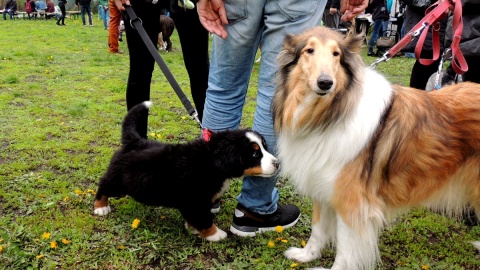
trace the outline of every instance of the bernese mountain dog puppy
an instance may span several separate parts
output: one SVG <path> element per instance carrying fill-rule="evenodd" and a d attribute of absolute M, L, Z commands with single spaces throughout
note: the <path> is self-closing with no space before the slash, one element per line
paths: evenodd
<path fill-rule="evenodd" d="M 94 203 L 94 214 L 102 216 L 112 212 L 108 202 L 108 197 L 122 197 L 127 195 L 139 202 L 148 205 L 169 207 L 179 209 L 187 224 L 195 228 L 194 233 L 199 233 L 202 238 L 211 241 L 218 241 L 225 238 L 227 234 L 215 226 L 210 210 L 214 201 L 228 188 L 228 179 L 247 175 L 268 177 L 276 173 L 279 164 L 277 158 L 268 152 L 265 141 L 261 135 L 251 130 L 239 130 L 225 131 L 213 133 L 209 141 L 200 138 L 184 144 L 169 144 L 143 138 L 139 134 L 136 124 L 139 116 L 147 114 L 152 102 L 146 101 L 132 108 L 125 117 L 122 128 L 122 148 L 114 153 L 107 171 L 100 180 Z"/>

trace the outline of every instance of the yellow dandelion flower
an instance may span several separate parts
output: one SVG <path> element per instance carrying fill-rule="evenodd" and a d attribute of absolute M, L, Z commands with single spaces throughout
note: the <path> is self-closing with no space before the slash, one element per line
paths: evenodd
<path fill-rule="evenodd" d="M 134 219 L 134 221 L 132 223 L 132 228 L 134 229 L 138 228 L 139 224 L 140 224 L 140 220 L 138 219 Z"/>
<path fill-rule="evenodd" d="M 68 201 L 69 197 L 67 196 L 66 197 L 65 196 L 63 200 L 64 202 Z"/>
<path fill-rule="evenodd" d="M 162 135 L 160 134 L 158 134 L 157 137 L 158 139 L 162 139 Z"/>
<path fill-rule="evenodd" d="M 269 241 L 268 243 L 268 247 L 273 248 L 275 245 L 273 241 Z"/>
<path fill-rule="evenodd" d="M 53 249 L 57 249 L 58 248 L 57 243 L 56 241 L 51 241 L 50 243 L 50 247 Z"/>
<path fill-rule="evenodd" d="M 76 191 L 75 189 L 75 194 L 80 195 L 83 193 L 81 190 L 77 189 Z"/>
<path fill-rule="evenodd" d="M 285 239 L 282 239 L 281 242 L 286 243 L 289 241 Z"/>
<path fill-rule="evenodd" d="M 45 195 L 44 194 L 40 194 L 39 197 L 44 198 L 45 198 Z"/>
<path fill-rule="evenodd" d="M 95 196 L 96 192 L 94 190 L 90 189 L 89 190 L 88 188 L 87 193 L 94 194 Z"/>
<path fill-rule="evenodd" d="M 280 233 L 284 230 L 282 226 L 276 226 L 275 231 L 278 233 Z"/>
<path fill-rule="evenodd" d="M 186 120 L 186 116 L 182 116 L 182 120 Z"/>
<path fill-rule="evenodd" d="M 125 246 L 123 245 L 119 245 L 117 248 L 121 250 L 125 249 Z"/>
<path fill-rule="evenodd" d="M 297 263 L 293 263 L 289 266 L 292 268 L 298 267 L 300 265 Z"/>
<path fill-rule="evenodd" d="M 153 132 L 151 133 L 150 134 L 151 137 L 155 137 L 157 135 Z"/>
<path fill-rule="evenodd" d="M 4 251 L 3 250 L 3 248 L 0 244 L 0 252 Z"/>
<path fill-rule="evenodd" d="M 428 265 L 422 265 L 422 269 L 426 270 L 430 268 Z"/>
<path fill-rule="evenodd" d="M 49 232 L 44 232 L 42 235 L 42 239 L 49 239 L 51 235 Z"/>
<path fill-rule="evenodd" d="M 301 243 L 302 247 L 305 247 L 306 245 L 306 243 L 303 239 Z"/>
<path fill-rule="evenodd" d="M 62 122 L 59 124 L 63 125 L 66 123 Z"/>
<path fill-rule="evenodd" d="M 62 243 L 66 245 L 70 243 L 70 241 L 64 238 L 62 239 Z"/>
<path fill-rule="evenodd" d="M 39 259 L 43 258 L 45 256 L 42 254 L 38 255 L 37 254 L 36 258 Z"/>

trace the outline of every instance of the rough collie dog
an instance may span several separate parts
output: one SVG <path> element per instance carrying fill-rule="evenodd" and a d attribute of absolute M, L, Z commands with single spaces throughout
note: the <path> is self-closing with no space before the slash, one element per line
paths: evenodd
<path fill-rule="evenodd" d="M 391 84 L 381 75 L 365 66 L 359 53 L 363 40 L 360 36 L 347 37 L 326 28 L 318 27 L 296 36 L 286 36 L 283 50 L 279 57 L 278 86 L 273 105 L 282 172 L 290 176 L 295 186 L 300 192 L 313 199 L 312 233 L 305 248 L 290 248 L 285 253 L 286 257 L 303 262 L 310 261 L 320 257 L 322 249 L 330 242 L 336 246 L 336 257 L 332 269 L 374 269 L 379 261 L 378 233 L 394 215 L 415 206 L 427 206 L 448 214 L 459 215 L 470 207 L 480 215 L 480 84 L 464 83 L 448 86 L 439 91 L 427 92 Z"/>
<path fill-rule="evenodd" d="M 122 148 L 113 155 L 107 171 L 100 180 L 99 187 L 95 197 L 94 214 L 99 215 L 105 215 L 112 211 L 107 201 L 109 197 L 120 197 L 128 195 L 137 201 L 149 205 L 177 208 L 183 216 L 187 225 L 192 226 L 201 237 L 211 241 L 218 241 L 226 237 L 226 233 L 213 224 L 213 217 L 210 211 L 212 204 L 228 187 L 228 179 L 244 175 L 271 176 L 277 171 L 278 165 L 277 159 L 266 151 L 265 140 L 257 133 L 250 130 L 238 130 L 213 133 L 208 142 L 200 138 L 185 144 L 168 144 L 142 138 L 137 131 L 136 123 L 139 116 L 147 114 L 152 102 L 147 101 L 132 108 L 125 117 L 122 129 Z"/>

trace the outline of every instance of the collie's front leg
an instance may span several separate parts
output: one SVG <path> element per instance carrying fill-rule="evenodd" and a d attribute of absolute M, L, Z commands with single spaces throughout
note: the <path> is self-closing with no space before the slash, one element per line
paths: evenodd
<path fill-rule="evenodd" d="M 284 254 L 287 258 L 302 262 L 307 262 L 318 258 L 321 256 L 321 252 L 325 245 L 335 237 L 335 226 L 336 220 L 335 215 L 332 209 L 324 206 L 323 209 L 320 203 L 314 201 L 313 205 L 312 222 L 312 230 L 311 235 L 305 247 L 301 248 L 292 247 L 286 250 Z"/>
<path fill-rule="evenodd" d="M 379 260 L 378 239 L 378 235 L 381 225 L 376 223 L 372 220 L 368 220 L 366 224 L 364 224 L 363 228 L 352 228 L 345 223 L 340 215 L 337 215 L 336 246 L 336 255 L 332 270 L 340 270 L 347 269 L 352 270 L 363 269 L 361 270 L 375 269 L 376 266 Z"/>

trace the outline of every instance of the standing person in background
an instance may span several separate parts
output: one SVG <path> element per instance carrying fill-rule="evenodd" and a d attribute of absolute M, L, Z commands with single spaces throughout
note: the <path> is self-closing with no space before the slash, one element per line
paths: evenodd
<path fill-rule="evenodd" d="M 330 28 L 338 28 L 340 21 L 341 14 L 340 13 L 340 0 L 327 0 L 326 6 L 322 16 L 323 25 Z"/>
<path fill-rule="evenodd" d="M 66 10 L 65 6 L 67 2 L 67 0 L 59 0 L 58 3 L 58 5 L 61 11 L 61 15 L 58 19 L 56 23 L 58 25 L 65 26 L 64 19 L 65 21 L 66 12 Z M 61 25 L 60 23 L 61 20 Z"/>
<path fill-rule="evenodd" d="M 386 0 L 371 0 L 365 12 L 372 14 L 372 19 L 374 22 L 372 33 L 370 39 L 368 43 L 368 51 L 367 56 L 376 56 L 373 50 L 377 40 L 383 33 L 387 29 L 384 29 L 385 24 L 384 23 L 385 21 L 388 22 L 390 16 L 387 7 Z"/>
<path fill-rule="evenodd" d="M 256 99 L 256 107 L 252 128 L 264 136 L 270 153 L 276 154 L 276 138 L 273 128 L 271 105 L 275 90 L 275 74 L 278 68 L 276 59 L 282 48 L 284 39 L 287 34 L 297 34 L 320 24 L 325 6 L 327 0 L 305 1 L 294 0 L 284 1 L 269 1 L 265 0 L 245 1 L 200 0 L 197 5 L 200 20 L 206 29 L 216 34 L 213 40 L 211 62 L 203 119 L 204 128 L 214 131 L 218 131 L 239 128 L 255 56 L 260 44 L 262 49 L 262 54 L 258 79 L 258 91 Z M 276 186 L 277 176 L 269 178 L 244 177 L 241 191 L 237 198 L 238 203 L 233 215 L 233 221 L 230 229 L 232 233 L 241 236 L 253 236 L 262 231 L 273 230 L 277 225 L 287 228 L 296 224 L 301 212 L 296 205 L 279 205 L 279 192 Z"/>
<path fill-rule="evenodd" d="M 76 0 L 76 5 L 80 7 L 81 12 L 81 16 L 84 28 L 86 26 L 85 13 L 89 14 L 88 15 L 89 22 L 89 26 L 93 26 L 92 22 L 91 9 L 91 0 Z"/>
<path fill-rule="evenodd" d="M 468 66 L 468 71 L 463 74 L 463 81 L 468 81 L 478 83 L 480 83 L 480 8 L 480 1 L 476 0 L 462 0 L 462 10 L 463 30 L 459 46 L 461 51 L 464 56 Z M 453 16 L 449 15 L 445 38 L 445 47 L 450 47 L 452 42 L 452 22 Z M 442 85 L 449 80 L 454 80 L 455 72 L 450 64 L 446 71 L 448 76 L 444 76 L 442 79 Z"/>
<path fill-rule="evenodd" d="M 108 0 L 99 0 L 100 5 L 99 7 L 99 11 L 101 15 L 103 22 L 105 30 L 108 30 L 109 22 L 110 18 L 109 11 L 109 7 Z"/>
<path fill-rule="evenodd" d="M 17 5 L 16 0 L 8 0 L 6 3 L 3 13 L 3 17 L 5 21 L 6 19 L 6 15 L 8 12 L 10 19 L 13 19 L 13 14 L 15 14 L 17 9 Z"/>
<path fill-rule="evenodd" d="M 426 9 L 432 4 L 436 2 L 436 0 L 427 1 L 403 0 L 406 6 L 405 15 L 405 34 L 409 32 L 425 15 Z M 441 59 L 439 59 L 430 65 L 422 65 L 417 58 L 412 68 L 409 86 L 418 89 L 425 90 L 429 77 L 436 72 Z M 434 27 L 430 27 L 420 54 L 420 58 L 431 59 L 433 56 L 432 32 Z M 440 43 L 440 54 L 444 51 L 443 44 L 447 19 L 445 19 L 440 22 L 440 27 L 438 31 L 441 42 Z M 418 39 L 415 39 L 404 47 L 401 51 L 407 54 L 414 52 Z"/>
<path fill-rule="evenodd" d="M 109 52 L 115 54 L 121 54 L 124 52 L 120 50 L 119 49 L 119 31 L 120 23 L 122 19 L 122 15 L 119 9 L 116 5 L 115 1 L 108 0 L 109 10 L 108 9 L 109 14 L 108 34 L 108 40 Z"/>

